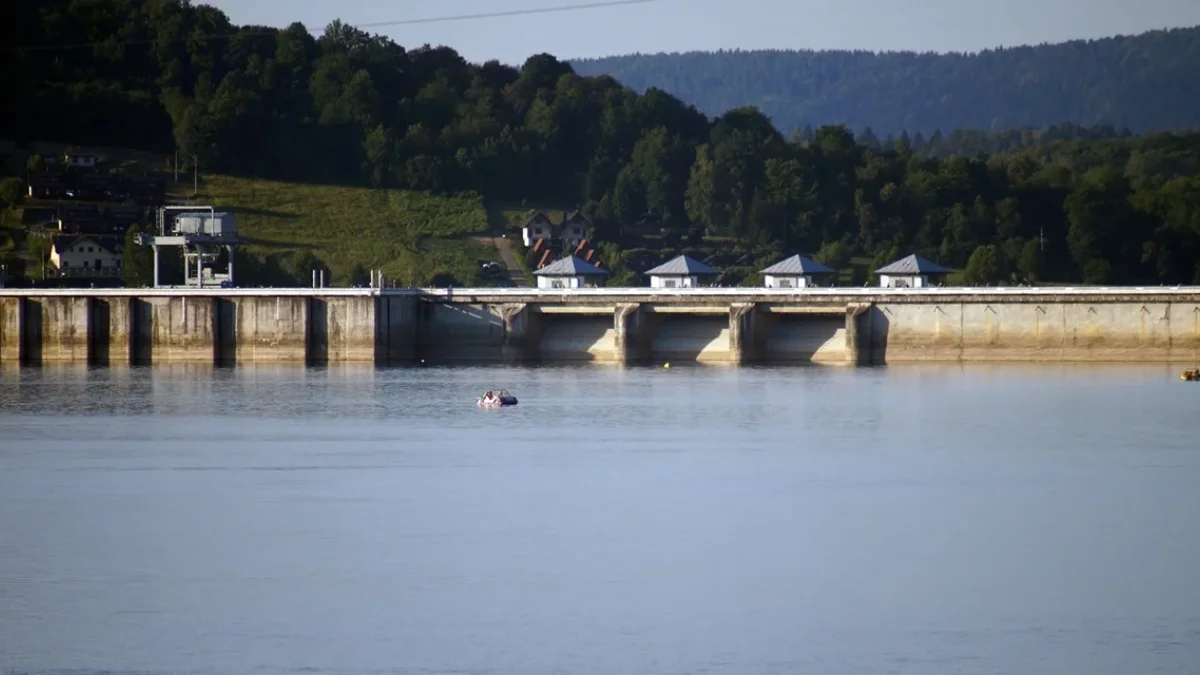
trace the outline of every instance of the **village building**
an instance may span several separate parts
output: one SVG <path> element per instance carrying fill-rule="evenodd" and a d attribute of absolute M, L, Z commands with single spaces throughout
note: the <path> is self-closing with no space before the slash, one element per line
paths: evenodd
<path fill-rule="evenodd" d="M 609 273 L 601 268 L 574 256 L 569 256 L 556 261 L 533 273 L 537 278 L 537 288 L 542 289 L 567 289 L 604 286 Z"/>
<path fill-rule="evenodd" d="M 552 249 L 558 250 L 564 247 L 576 247 L 586 238 L 591 227 L 590 221 L 579 211 L 564 211 L 561 222 L 555 223 L 542 211 L 533 211 L 529 215 L 522 229 L 522 241 L 525 247 L 532 248 L 539 239 L 546 241 Z"/>
<path fill-rule="evenodd" d="M 92 154 L 84 153 L 67 153 L 65 156 L 66 164 L 73 168 L 80 168 L 93 169 L 98 165 L 99 161 L 98 157 Z"/>
<path fill-rule="evenodd" d="M 650 279 L 651 288 L 694 288 L 711 285 L 713 279 L 721 273 L 714 268 L 683 254 L 665 263 L 646 272 Z"/>
<path fill-rule="evenodd" d="M 53 237 L 49 261 L 65 276 L 116 276 L 121 268 L 123 249 L 123 241 L 117 237 L 111 237 L 84 235 L 76 236 L 66 235 Z"/>
<path fill-rule="evenodd" d="M 946 275 L 951 271 L 917 254 L 912 254 L 875 271 L 879 277 L 880 287 L 887 288 L 923 288 L 944 285 Z"/>
<path fill-rule="evenodd" d="M 834 274 L 834 270 L 803 255 L 794 255 L 760 271 L 766 288 L 803 288 L 827 285 Z"/>

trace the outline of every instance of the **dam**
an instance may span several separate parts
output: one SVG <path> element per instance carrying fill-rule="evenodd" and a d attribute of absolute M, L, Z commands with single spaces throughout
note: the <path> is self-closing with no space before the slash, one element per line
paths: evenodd
<path fill-rule="evenodd" d="M 541 362 L 653 363 L 679 361 L 725 364 L 788 363 L 859 365 L 917 362 L 1200 362 L 1200 287 L 1082 287 L 1078 288 L 826 288 L 780 289 L 748 288 L 417 289 L 255 288 L 0 290 L 0 364 L 86 363 L 100 365 L 173 363 L 246 364 Z"/>

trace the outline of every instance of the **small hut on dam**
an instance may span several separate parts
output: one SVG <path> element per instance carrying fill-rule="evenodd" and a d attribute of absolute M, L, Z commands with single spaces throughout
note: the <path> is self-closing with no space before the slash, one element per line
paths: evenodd
<path fill-rule="evenodd" d="M 944 284 L 946 276 L 950 270 L 939 265 L 917 254 L 912 254 L 875 271 L 879 276 L 880 286 L 884 288 L 925 288 Z"/>
<path fill-rule="evenodd" d="M 694 288 L 708 285 L 721 273 L 714 268 L 685 255 L 681 255 L 665 263 L 646 272 L 650 278 L 651 288 Z"/>
<path fill-rule="evenodd" d="M 806 256 L 797 254 L 783 260 L 771 266 L 761 270 L 766 288 L 802 288 L 829 285 L 829 281 L 836 272 L 832 269 Z"/>
<path fill-rule="evenodd" d="M 604 286 L 609 273 L 603 269 L 574 256 L 568 256 L 534 272 L 537 279 L 537 287 L 551 289 L 567 289 L 589 287 Z"/>

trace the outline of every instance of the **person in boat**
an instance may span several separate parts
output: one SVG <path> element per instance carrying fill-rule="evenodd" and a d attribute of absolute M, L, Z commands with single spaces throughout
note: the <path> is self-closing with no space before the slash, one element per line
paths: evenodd
<path fill-rule="evenodd" d="M 492 391 L 488 391 L 483 398 L 484 402 L 492 403 L 495 398 Z"/>

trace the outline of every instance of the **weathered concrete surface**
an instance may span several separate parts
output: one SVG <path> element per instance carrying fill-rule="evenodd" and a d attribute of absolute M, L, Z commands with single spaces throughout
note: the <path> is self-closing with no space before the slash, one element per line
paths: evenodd
<path fill-rule="evenodd" d="M 28 363 L 65 363 L 69 362 L 86 363 L 89 359 L 89 328 L 90 322 L 89 299 L 85 297 L 27 297 L 18 308 L 19 359 Z"/>
<path fill-rule="evenodd" d="M 123 297 L 99 297 L 91 299 L 91 324 L 90 347 L 91 361 L 99 365 L 129 365 L 132 357 L 132 323 L 133 319 L 131 298 Z"/>
<path fill-rule="evenodd" d="M 622 363 L 639 363 L 649 359 L 649 345 L 645 335 L 643 315 L 640 311 L 640 304 L 634 303 L 618 304 L 614 309 L 613 321 L 614 327 L 614 361 Z"/>
<path fill-rule="evenodd" d="M 885 304 L 870 310 L 870 352 L 875 362 L 958 361 L 1091 362 L 1163 362 L 1186 361 L 1200 357 L 1200 302 L 1184 303 L 983 303 Z"/>
<path fill-rule="evenodd" d="M 622 362 L 625 354 L 619 343 L 619 335 L 616 325 L 615 313 L 603 314 L 538 315 L 542 324 L 535 357 L 543 360 L 560 361 Z"/>
<path fill-rule="evenodd" d="M 419 309 L 418 348 L 426 358 L 442 360 L 486 361 L 502 361 L 505 357 L 506 324 L 502 313 L 514 311 L 511 305 L 493 305 L 422 303 Z"/>
<path fill-rule="evenodd" d="M 150 362 L 211 363 L 215 361 L 216 347 L 214 337 L 216 301 L 213 297 L 176 296 L 172 297 L 150 297 L 143 300 L 148 307 L 150 326 Z M 139 324 L 146 319 L 144 314 L 135 319 Z"/>
<path fill-rule="evenodd" d="M 727 311 L 721 314 L 696 314 L 652 313 L 646 322 L 650 337 L 650 358 L 655 361 L 693 361 L 705 363 L 739 363 L 740 351 L 735 349 L 731 339 L 731 316 Z"/>
<path fill-rule="evenodd" d="M 21 346 L 21 308 L 24 299 L 20 297 L 0 297 L 0 364 L 19 363 Z"/>
<path fill-rule="evenodd" d="M 313 299 L 323 304 L 324 334 L 313 332 L 318 346 L 317 353 L 322 355 L 326 361 L 374 362 L 376 357 L 376 309 L 373 297 L 351 297 L 333 296 Z"/>
<path fill-rule="evenodd" d="M 932 289 L 921 292 L 871 289 L 824 289 L 777 293 L 762 289 L 695 289 L 687 292 L 614 289 L 546 293 L 533 290 L 386 291 L 353 289 L 30 290 L 0 290 L 0 362 L 187 363 L 402 363 L 419 359 L 481 361 L 578 360 L 632 363 L 646 361 L 872 363 L 994 361 L 1200 362 L 1200 289 Z"/>
<path fill-rule="evenodd" d="M 417 334 L 420 317 L 417 298 L 398 296 L 381 296 L 375 299 L 377 309 L 375 350 L 377 363 L 401 363 L 415 360 L 419 358 L 417 350 Z"/>
<path fill-rule="evenodd" d="M 261 363 L 304 363 L 307 359 L 307 343 L 309 312 L 309 300 L 303 297 L 260 297 L 231 298 L 234 316 L 234 351 L 236 364 Z"/>
<path fill-rule="evenodd" d="M 761 314 L 759 318 L 762 345 L 758 360 L 762 362 L 805 362 L 829 364 L 846 364 L 852 361 L 848 348 L 847 322 L 845 316 L 821 314 L 817 315 L 793 314 Z"/>

